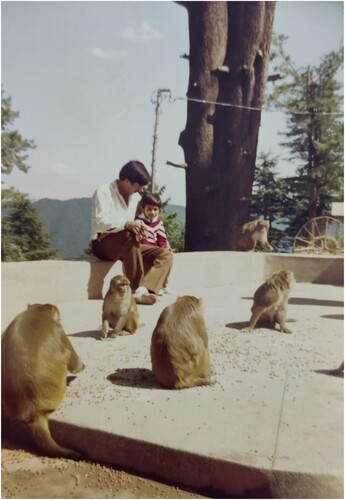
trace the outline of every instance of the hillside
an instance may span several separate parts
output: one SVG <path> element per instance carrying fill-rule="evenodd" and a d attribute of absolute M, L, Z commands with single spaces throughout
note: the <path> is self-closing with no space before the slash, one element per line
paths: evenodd
<path fill-rule="evenodd" d="M 45 198 L 33 203 L 33 206 L 38 209 L 41 218 L 45 225 L 45 229 L 51 236 L 51 246 L 58 250 L 58 258 L 67 259 L 72 259 L 79 258 L 89 245 L 91 228 L 90 226 L 91 214 L 91 198 L 83 198 L 64 200 L 64 201 Z M 184 224 L 185 220 L 185 207 L 177 205 L 169 205 L 164 211 L 177 213 L 177 219 Z"/>
<path fill-rule="evenodd" d="M 91 198 L 70 199 L 65 201 L 49 199 L 45 198 L 33 203 L 33 206 L 39 210 L 40 216 L 45 225 L 46 230 L 51 236 L 51 246 L 58 250 L 58 257 L 66 259 L 80 257 L 88 245 L 90 238 L 91 200 Z"/>

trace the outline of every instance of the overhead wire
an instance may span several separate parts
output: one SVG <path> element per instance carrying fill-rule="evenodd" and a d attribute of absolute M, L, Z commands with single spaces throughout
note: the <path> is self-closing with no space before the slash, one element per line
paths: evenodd
<path fill-rule="evenodd" d="M 279 112 L 300 115 L 326 116 L 340 116 L 344 114 L 340 112 L 319 112 L 301 111 L 287 110 L 277 109 L 261 108 L 257 107 L 240 105 L 231 103 L 212 101 L 204 99 L 200 99 L 187 97 L 181 97 L 177 96 L 175 97 L 171 94 L 169 97 L 169 103 L 174 104 L 175 102 L 180 100 L 196 102 L 203 104 L 208 104 L 218 106 L 222 106 L 263 112 Z"/>

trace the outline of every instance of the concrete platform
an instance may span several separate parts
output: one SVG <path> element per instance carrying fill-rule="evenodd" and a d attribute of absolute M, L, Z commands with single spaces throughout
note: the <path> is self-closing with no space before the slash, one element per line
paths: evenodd
<path fill-rule="evenodd" d="M 191 294 L 202 298 L 209 337 L 211 361 L 217 382 L 215 386 L 172 391 L 162 389 L 156 382 L 151 372 L 150 351 L 151 334 L 162 309 L 175 300 L 175 295 L 163 296 L 155 306 L 139 306 L 142 325 L 135 335 L 100 341 L 96 333 L 101 317 L 102 299 L 59 300 L 55 302 L 61 310 L 63 325 L 77 351 L 87 368 L 69 383 L 63 403 L 51 419 L 52 433 L 61 444 L 79 449 L 89 459 L 129 468 L 194 488 L 216 488 L 229 496 L 256 495 L 262 490 L 268 498 L 343 498 L 343 378 L 329 375 L 325 371 L 337 367 L 343 360 L 343 287 L 332 284 L 297 283 L 290 300 L 289 315 L 298 321 L 291 324 L 292 334 L 284 334 L 266 329 L 245 333 L 238 331 L 249 319 L 253 293 L 262 282 L 261 278 L 240 284 L 185 286 L 175 290 L 181 295 Z"/>

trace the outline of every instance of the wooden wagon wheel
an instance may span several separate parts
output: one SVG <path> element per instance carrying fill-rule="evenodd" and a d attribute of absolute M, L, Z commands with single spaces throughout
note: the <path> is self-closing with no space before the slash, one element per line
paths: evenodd
<path fill-rule="evenodd" d="M 314 218 L 307 222 L 298 232 L 294 240 L 294 252 L 298 253 L 319 254 L 342 254 L 344 249 L 344 225 L 336 219 L 326 216 Z"/>

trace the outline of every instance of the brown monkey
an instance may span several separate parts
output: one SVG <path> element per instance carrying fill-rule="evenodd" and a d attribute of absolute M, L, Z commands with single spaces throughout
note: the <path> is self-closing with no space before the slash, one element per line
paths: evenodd
<path fill-rule="evenodd" d="M 275 329 L 277 322 L 282 332 L 287 333 L 292 333 L 286 326 L 286 317 L 289 294 L 294 287 L 295 281 L 293 272 L 288 270 L 283 270 L 273 274 L 271 278 L 267 279 L 256 291 L 254 295 L 254 302 L 251 310 L 252 314 L 249 326 L 241 331 L 252 331 L 258 322 L 262 326 L 266 326 Z"/>
<path fill-rule="evenodd" d="M 208 346 L 208 336 L 201 306 L 201 300 L 191 296 L 183 296 L 177 298 L 176 302 L 166 307 L 161 313 L 151 339 L 151 354 L 152 370 L 157 379 L 162 386 L 169 389 L 179 389 L 197 386 L 214 384 L 215 380 L 211 378 L 211 373 Z"/>
<path fill-rule="evenodd" d="M 254 250 L 258 241 L 262 246 L 265 250 L 272 251 L 273 247 L 269 244 L 267 238 L 270 225 L 269 221 L 263 220 L 256 220 L 247 223 L 242 226 L 240 233 L 237 237 L 235 244 L 235 250 L 240 251 L 247 251 Z"/>
<path fill-rule="evenodd" d="M 114 337 L 120 335 L 124 335 L 129 333 L 134 334 L 139 325 L 139 315 L 137 305 L 132 295 L 129 279 L 122 275 L 117 275 L 111 279 L 109 288 L 104 299 L 102 317 L 102 325 L 99 330 L 101 338 Z"/>
<path fill-rule="evenodd" d="M 57 457 L 80 458 L 79 452 L 58 445 L 52 437 L 49 429 L 48 418 L 49 414 L 57 408 L 63 399 L 67 383 L 67 372 L 77 373 L 83 370 L 85 366 L 75 351 L 60 323 L 60 313 L 56 306 L 49 304 L 34 304 L 28 306 L 27 310 L 17 315 L 4 332 L 1 339 L 2 354 L 1 378 L 2 392 L 2 410 L 4 416 L 11 420 L 22 422 L 29 428 L 33 440 L 40 450 L 51 456 Z"/>

